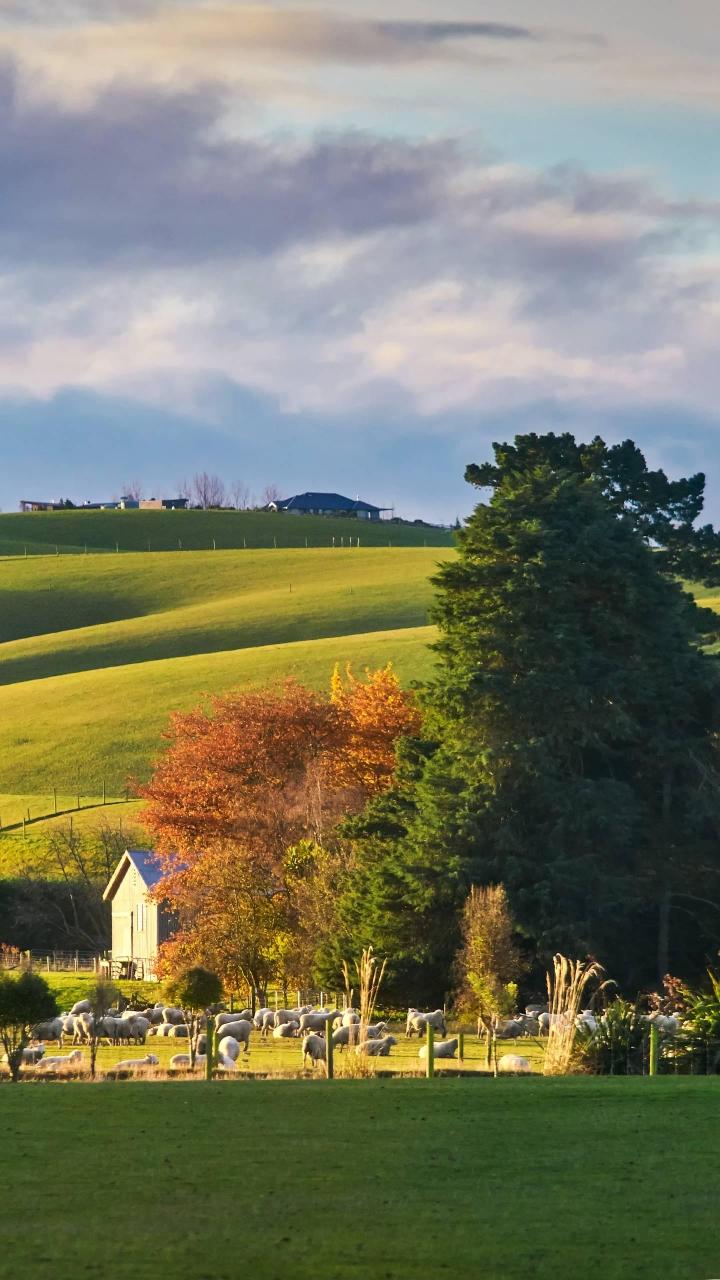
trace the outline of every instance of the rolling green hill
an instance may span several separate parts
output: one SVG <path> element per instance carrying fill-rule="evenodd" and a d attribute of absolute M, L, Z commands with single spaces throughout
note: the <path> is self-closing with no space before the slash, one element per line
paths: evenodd
<path fill-rule="evenodd" d="M 295 516 L 253 511 L 93 511 L 72 510 L 56 512 L 13 513 L 0 514 L 0 555 L 49 554 L 81 554 L 85 551 L 177 551 L 180 543 L 183 550 L 212 550 L 214 541 L 218 549 L 261 549 L 304 547 L 328 547 L 360 538 L 360 546 L 451 546 L 453 537 L 449 531 L 434 527 L 400 523 L 372 522 L 350 518 Z"/>
<path fill-rule="evenodd" d="M 429 578 L 442 554 L 435 549 L 346 549 L 201 552 L 184 555 L 165 553 L 101 557 L 71 557 L 11 560 L 0 565 L 0 684 L 7 685 L 68 673 L 220 651 L 425 625 L 433 594 Z"/>
<path fill-rule="evenodd" d="M 431 546 L 362 546 L 219 550 L 13 557 L 0 560 L 0 822 L 4 828 L 32 815 L 27 831 L 0 833 L 0 874 L 36 861 L 44 840 L 65 818 L 37 819 L 58 809 L 99 804 L 104 783 L 109 800 L 124 796 L 128 776 L 147 778 L 172 711 L 190 708 L 205 697 L 237 687 L 267 684 L 292 674 L 318 688 L 327 687 L 334 663 L 350 663 L 358 670 L 392 661 L 404 682 L 425 678 L 431 670 L 433 629 L 427 622 L 433 591 L 429 580 L 438 562 L 454 552 Z M 131 803 L 75 811 L 75 830 L 92 830 L 96 821 L 133 821 L 138 809 Z M 138 513 L 58 513 L 44 520 L 88 520 L 107 530 L 108 516 L 131 521 Z M 235 513 L 148 513 L 147 520 L 214 516 L 236 518 Z M 42 532 L 44 516 L 23 516 Z M 287 519 L 291 529 L 321 523 Z M 65 526 L 66 537 L 74 537 L 72 521 Z"/>

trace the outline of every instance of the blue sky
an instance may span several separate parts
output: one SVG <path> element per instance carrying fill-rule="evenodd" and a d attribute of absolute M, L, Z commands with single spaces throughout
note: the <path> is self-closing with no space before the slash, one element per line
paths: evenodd
<path fill-rule="evenodd" d="M 197 470 L 212 469 L 252 491 L 334 488 L 416 515 L 451 520 L 474 501 L 462 478 L 465 463 L 486 457 L 490 442 L 521 430 L 574 429 L 578 435 L 633 436 L 669 471 L 707 470 L 709 515 L 720 518 L 720 253 L 719 22 L 710 0 L 608 0 L 601 6 L 558 0 L 511 0 L 481 10 L 476 0 L 415 0 L 246 4 L 195 0 L 0 0 L 0 298 L 0 507 L 13 509 L 21 497 L 106 497 L 137 481 L 150 493 L 170 492 Z"/>

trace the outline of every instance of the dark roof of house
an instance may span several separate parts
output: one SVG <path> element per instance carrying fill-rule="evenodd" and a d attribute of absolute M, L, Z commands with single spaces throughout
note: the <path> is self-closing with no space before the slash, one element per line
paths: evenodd
<path fill-rule="evenodd" d="M 351 511 L 363 510 L 380 512 L 381 508 L 360 500 L 353 500 L 337 493 L 306 492 L 281 501 L 276 504 L 279 508 L 288 509 L 295 508 L 299 509 Z"/>
<path fill-rule="evenodd" d="M 152 888 L 161 880 L 163 874 L 152 851 L 139 849 L 125 850 L 103 894 L 104 900 L 114 897 L 116 891 L 130 863 L 134 865 L 147 888 Z"/>

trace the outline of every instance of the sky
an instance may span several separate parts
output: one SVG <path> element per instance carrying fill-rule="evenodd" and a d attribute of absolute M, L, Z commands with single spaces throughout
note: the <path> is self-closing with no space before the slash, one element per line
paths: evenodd
<path fill-rule="evenodd" d="M 13 511 L 21 498 L 106 499 L 139 482 L 147 496 L 171 496 L 195 471 L 208 470 L 253 493 L 337 490 L 414 517 L 448 521 L 467 514 L 478 495 L 463 482 L 464 468 L 519 431 L 572 430 L 579 437 L 631 438 L 673 475 L 707 471 L 709 518 L 720 519 L 720 29 L 712 0 L 542 0 L 444 0 L 206 2 L 194 0 L 0 0 L 0 508 Z"/>

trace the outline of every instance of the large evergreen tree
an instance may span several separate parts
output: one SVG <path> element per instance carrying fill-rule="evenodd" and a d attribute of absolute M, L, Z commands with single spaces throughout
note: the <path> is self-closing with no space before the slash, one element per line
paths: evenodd
<path fill-rule="evenodd" d="M 569 436 L 527 436 L 495 449 L 495 465 L 467 469 L 470 481 L 492 490 L 489 503 L 480 503 L 459 536 L 459 556 L 437 574 L 438 669 L 424 695 L 428 741 L 406 745 L 396 788 L 352 824 L 357 869 L 342 904 L 346 948 L 369 942 L 388 953 L 396 985 L 411 994 L 440 993 L 457 939 L 457 913 L 470 883 L 504 883 L 516 917 L 540 960 L 557 947 L 596 954 L 617 978 L 640 983 L 665 970 L 701 964 L 720 922 L 720 793 L 716 737 L 719 683 L 718 663 L 698 645 L 708 619 L 672 575 L 680 571 L 715 580 L 718 538 L 710 527 L 697 533 L 693 524 L 702 507 L 703 477 L 674 482 L 648 470 L 636 446 L 579 445 Z"/>

